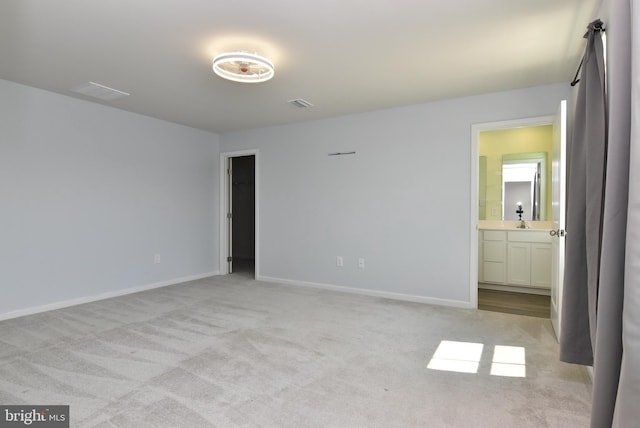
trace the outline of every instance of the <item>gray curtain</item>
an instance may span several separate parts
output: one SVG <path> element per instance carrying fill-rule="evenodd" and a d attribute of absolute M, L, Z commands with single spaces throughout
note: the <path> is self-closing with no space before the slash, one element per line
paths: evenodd
<path fill-rule="evenodd" d="M 600 32 L 594 30 L 595 23 L 590 24 L 576 109 L 574 137 L 571 144 L 567 216 L 567 235 L 565 279 L 561 340 L 561 360 L 569 362 L 594 365 L 594 376 L 591 427 L 640 427 L 640 335 L 638 281 L 640 274 L 640 249 L 638 245 L 640 218 L 635 212 L 640 207 L 637 195 L 640 191 L 637 174 L 632 169 L 640 167 L 640 158 L 632 149 L 631 130 L 631 2 L 627 0 L 610 0 L 610 16 L 607 25 L 607 86 L 605 86 L 602 53 L 599 48 Z M 629 156 L 635 153 L 635 160 Z"/>
<path fill-rule="evenodd" d="M 607 131 L 604 55 L 601 34 L 602 22 L 598 20 L 588 25 L 586 50 L 583 59 L 574 122 L 573 138 L 569 146 L 569 168 L 566 228 L 567 226 L 565 269 L 561 332 L 561 361 L 589 365 L 593 363 L 593 343 L 595 343 L 597 295 L 599 286 L 599 278 L 605 165 L 607 144 Z"/>
<path fill-rule="evenodd" d="M 612 112 L 611 127 L 618 127 L 623 130 L 630 128 L 629 172 L 628 213 L 627 221 L 622 326 L 622 335 L 623 351 L 613 426 L 618 428 L 640 426 L 640 3 L 635 0 L 630 11 L 628 7 L 620 7 L 619 19 L 621 30 L 626 36 L 620 37 L 619 44 L 610 54 L 619 56 L 621 67 L 612 70 L 612 80 L 619 77 L 620 83 L 611 83 Z M 614 95 L 620 108 L 620 115 L 614 115 Z M 630 103 L 631 113 L 627 115 L 624 110 Z M 622 132 L 620 139 L 628 137 Z M 630 69 L 629 77 L 623 76 Z"/>

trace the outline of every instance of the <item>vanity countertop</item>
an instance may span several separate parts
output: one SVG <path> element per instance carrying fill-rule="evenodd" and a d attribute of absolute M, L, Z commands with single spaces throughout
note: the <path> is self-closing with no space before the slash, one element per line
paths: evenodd
<path fill-rule="evenodd" d="M 478 223 L 478 230 L 507 230 L 530 231 L 547 231 L 553 229 L 553 222 L 549 221 L 525 221 L 526 229 L 519 228 L 520 222 L 518 221 L 504 221 L 484 220 L 480 220 Z"/>

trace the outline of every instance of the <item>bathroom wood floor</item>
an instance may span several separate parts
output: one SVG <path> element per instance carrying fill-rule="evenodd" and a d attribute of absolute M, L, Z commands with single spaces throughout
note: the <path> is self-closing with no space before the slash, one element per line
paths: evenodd
<path fill-rule="evenodd" d="M 546 296 L 529 294 L 479 289 L 478 292 L 478 309 L 496 312 L 508 313 L 543 318 L 550 318 L 550 296 Z"/>

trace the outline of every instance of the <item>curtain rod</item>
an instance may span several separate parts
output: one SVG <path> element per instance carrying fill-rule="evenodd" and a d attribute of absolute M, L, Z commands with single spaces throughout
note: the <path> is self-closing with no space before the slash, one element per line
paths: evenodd
<path fill-rule="evenodd" d="M 588 26 L 588 30 L 582 38 L 587 38 L 590 31 L 604 32 L 605 30 L 603 22 L 599 19 L 594 20 L 596 21 L 591 22 Z M 575 75 L 570 85 L 573 87 L 581 80 L 578 77 L 584 62 L 584 54 L 576 71 Z"/>

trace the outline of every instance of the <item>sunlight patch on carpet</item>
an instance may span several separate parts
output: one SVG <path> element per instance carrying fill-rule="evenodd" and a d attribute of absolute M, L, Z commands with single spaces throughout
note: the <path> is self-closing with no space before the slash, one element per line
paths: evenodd
<path fill-rule="evenodd" d="M 462 342 L 442 340 L 440 343 L 427 367 L 434 370 L 451 371 L 465 373 L 477 373 L 484 345 L 479 343 Z"/>
<path fill-rule="evenodd" d="M 480 366 L 484 344 L 480 343 L 465 342 L 442 340 L 433 355 L 427 367 L 428 369 L 453 372 L 477 374 Z M 525 348 L 520 346 L 515 346 L 495 345 L 490 370 L 490 375 L 494 376 L 513 377 L 526 377 L 526 367 Z"/>
<path fill-rule="evenodd" d="M 495 345 L 491 368 L 491 375 L 513 377 L 526 377 L 525 347 L 509 346 Z"/>

